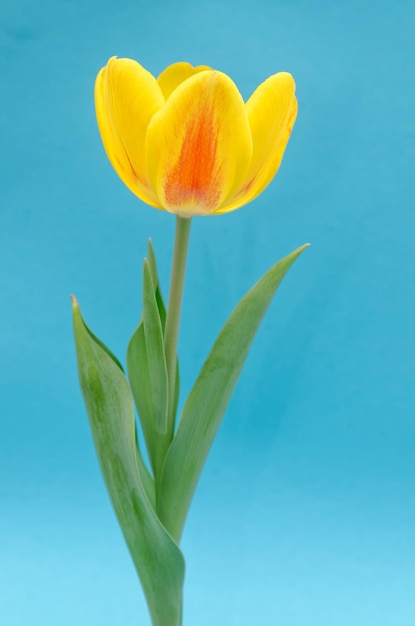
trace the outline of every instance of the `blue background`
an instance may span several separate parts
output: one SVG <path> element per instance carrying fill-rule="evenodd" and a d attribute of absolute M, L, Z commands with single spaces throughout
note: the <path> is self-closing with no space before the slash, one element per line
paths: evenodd
<path fill-rule="evenodd" d="M 307 240 L 313 244 L 289 273 L 259 332 L 201 480 L 185 530 L 183 549 L 187 560 L 184 626 L 249 626 L 267 624 L 286 626 L 413 626 L 415 619 L 414 229 L 415 66 L 413 48 L 415 5 L 409 0 L 335 2 L 296 0 L 119 1 L 2 0 L 0 11 L 1 106 L 0 111 L 1 210 L 0 221 L 1 288 L 0 367 L 1 394 L 0 459 L 0 622 L 8 626 L 125 626 L 149 623 L 144 600 L 99 473 L 77 380 L 71 325 L 69 293 L 76 293 L 88 323 L 121 359 L 140 314 L 141 267 L 148 235 L 154 240 L 164 291 L 167 295 L 175 218 L 141 204 L 121 183 L 106 159 L 96 127 L 92 93 L 96 73 L 111 55 L 134 57 L 155 74 L 177 59 L 210 65 L 231 75 L 246 98 L 265 77 L 280 70 L 292 71 L 298 86 L 299 116 L 279 174 L 263 195 L 250 205 L 226 216 L 193 220 L 180 343 L 184 399 L 220 327 L 240 297 L 273 262 Z"/>

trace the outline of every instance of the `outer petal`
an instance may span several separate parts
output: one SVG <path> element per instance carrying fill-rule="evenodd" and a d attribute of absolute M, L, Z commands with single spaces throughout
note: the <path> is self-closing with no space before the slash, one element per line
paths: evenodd
<path fill-rule="evenodd" d="M 202 65 L 194 67 L 190 64 L 186 62 L 178 62 L 167 67 L 158 77 L 157 81 L 166 100 L 174 90 L 186 79 L 204 70 L 211 70 L 209 66 Z"/>
<path fill-rule="evenodd" d="M 157 200 L 149 185 L 145 172 L 145 138 L 148 125 L 153 115 L 164 106 L 164 98 L 155 78 L 138 63 L 129 59 L 117 59 L 114 56 L 98 74 L 95 86 L 95 101 L 97 120 L 103 143 L 109 159 L 117 173 L 130 190 L 144 201 L 154 206 L 158 206 Z"/>
<path fill-rule="evenodd" d="M 147 167 L 149 179 L 158 196 L 161 206 L 169 211 L 184 216 L 211 214 L 239 189 L 246 177 L 246 173 L 252 156 L 252 141 L 247 114 L 241 95 L 230 78 L 218 71 L 203 71 L 182 82 L 169 97 L 164 108 L 151 119 L 147 134 Z"/>
<path fill-rule="evenodd" d="M 246 104 L 253 140 L 253 158 L 244 184 L 232 202 L 221 208 L 219 212 L 225 212 L 233 210 L 251 201 L 261 193 L 274 177 L 279 167 L 297 115 L 297 102 L 295 96 L 295 84 L 291 74 L 281 72 L 270 77 L 256 89 Z"/>

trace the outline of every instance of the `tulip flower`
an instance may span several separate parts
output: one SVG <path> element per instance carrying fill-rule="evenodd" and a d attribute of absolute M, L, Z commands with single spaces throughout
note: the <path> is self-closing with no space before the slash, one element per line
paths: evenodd
<path fill-rule="evenodd" d="M 185 562 L 180 546 L 181 536 L 197 483 L 260 323 L 287 271 L 307 246 L 301 246 L 273 265 L 239 302 L 223 326 L 178 416 L 180 381 L 177 348 L 190 228 L 193 217 L 232 211 L 253 200 L 267 187 L 279 168 L 297 113 L 294 79 L 287 73 L 276 73 L 259 86 L 245 104 L 231 78 L 206 66 L 193 67 L 187 63 L 176 63 L 166 68 L 157 79 L 134 60 L 112 58 L 97 76 L 95 87 L 96 114 L 103 143 L 111 164 L 127 187 L 139 198 L 154 207 L 175 214 L 176 228 L 168 303 L 162 297 L 154 251 L 149 240 L 148 255 L 143 264 L 141 317 L 127 347 L 126 371 L 111 350 L 89 329 L 83 318 L 77 301 L 73 296 L 73 319 L 79 378 L 99 462 L 107 489 L 143 588 L 153 626 L 182 626 Z"/>
<path fill-rule="evenodd" d="M 182 217 L 223 213 L 237 209 L 256 198 L 272 180 L 280 165 L 297 113 L 294 81 L 290 73 L 282 72 L 272 75 L 256 89 L 246 103 L 232 80 L 225 74 L 205 66 L 192 67 L 189 63 L 180 62 L 169 66 L 156 78 L 137 62 L 130 59 L 113 57 L 97 76 L 95 88 L 95 100 L 97 120 L 103 143 L 109 159 L 121 179 L 134 194 L 150 205 Z"/>

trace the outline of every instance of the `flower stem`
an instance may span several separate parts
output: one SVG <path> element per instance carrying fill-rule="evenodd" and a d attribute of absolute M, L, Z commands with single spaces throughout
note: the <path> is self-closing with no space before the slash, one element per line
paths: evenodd
<path fill-rule="evenodd" d="M 191 222 L 191 218 L 183 218 L 176 215 L 176 227 L 173 258 L 169 296 L 166 320 L 165 335 L 164 339 L 168 380 L 169 395 L 168 422 L 168 432 L 173 434 L 175 417 L 174 412 L 174 400 L 176 377 L 176 370 L 177 350 L 183 291 L 188 247 Z"/>

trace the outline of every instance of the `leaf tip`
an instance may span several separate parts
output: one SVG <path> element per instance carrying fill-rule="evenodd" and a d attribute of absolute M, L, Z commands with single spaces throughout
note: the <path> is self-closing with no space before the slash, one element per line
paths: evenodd
<path fill-rule="evenodd" d="M 73 309 L 79 308 L 79 305 L 77 300 L 75 296 L 71 294 L 70 297 L 72 304 Z"/>
<path fill-rule="evenodd" d="M 305 250 L 311 246 L 311 243 L 307 242 L 308 243 L 305 243 L 298 248 L 292 253 L 294 256 L 296 258 L 304 252 L 304 250 Z"/>

